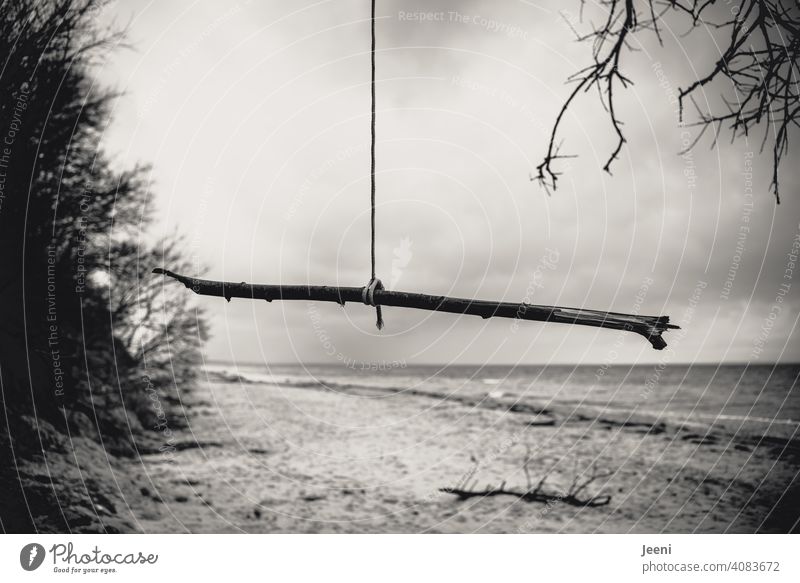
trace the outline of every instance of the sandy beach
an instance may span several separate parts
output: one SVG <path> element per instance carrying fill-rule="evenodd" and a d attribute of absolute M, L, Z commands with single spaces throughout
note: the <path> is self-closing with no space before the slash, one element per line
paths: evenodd
<path fill-rule="evenodd" d="M 211 377 L 186 398 L 191 423 L 189 429 L 175 433 L 176 449 L 148 454 L 128 467 L 138 488 L 124 516 L 144 532 L 493 532 L 785 532 L 794 526 L 800 513 L 797 500 L 798 442 L 716 427 L 712 429 L 572 408 L 508 403 L 490 396 L 477 400 L 454 395 L 445 399 L 423 390 L 396 392 L 390 389 L 265 383 Z M 472 473 L 467 485 L 475 489 L 505 485 L 508 490 L 524 490 L 527 482 L 522 463 L 531 455 L 530 472 L 535 483 L 546 475 L 545 487 L 558 496 L 546 504 L 504 495 L 462 500 L 439 489 L 455 486 Z M 560 499 L 577 476 L 587 476 L 592 467 L 611 474 L 588 485 L 585 496 L 610 495 L 610 504 L 598 507 L 576 507 Z"/>

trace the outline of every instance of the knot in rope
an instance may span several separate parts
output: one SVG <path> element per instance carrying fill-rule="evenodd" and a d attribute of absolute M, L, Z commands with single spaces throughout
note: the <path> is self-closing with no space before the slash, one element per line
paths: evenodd
<path fill-rule="evenodd" d="M 374 292 L 377 290 L 383 290 L 384 287 L 380 279 L 372 277 L 367 285 L 362 288 L 362 302 L 367 305 L 372 306 L 376 308 L 376 325 L 379 330 L 383 329 L 384 323 L 382 317 L 381 305 L 375 303 L 374 296 Z"/>

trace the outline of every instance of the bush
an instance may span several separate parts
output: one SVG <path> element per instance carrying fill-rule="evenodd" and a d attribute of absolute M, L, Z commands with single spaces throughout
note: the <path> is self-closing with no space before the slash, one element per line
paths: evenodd
<path fill-rule="evenodd" d="M 147 387 L 168 391 L 192 381 L 207 329 L 202 313 L 176 298 L 150 271 L 155 265 L 182 263 L 178 240 L 145 243 L 150 219 L 144 167 L 117 171 L 99 146 L 114 94 L 95 85 L 91 72 L 98 58 L 120 39 L 117 33 L 96 27 L 98 0 L 9 0 L 0 4 L 0 54 L 5 56 L 0 75 L 0 357 L 3 414 L 10 420 L 7 434 L 13 433 L 14 419 L 28 415 L 105 438 L 104 444 L 153 426 L 154 406 Z"/>

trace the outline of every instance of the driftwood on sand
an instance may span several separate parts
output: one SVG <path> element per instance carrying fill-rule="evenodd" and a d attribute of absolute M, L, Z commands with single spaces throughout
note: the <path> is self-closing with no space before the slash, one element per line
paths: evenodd
<path fill-rule="evenodd" d="M 507 489 L 505 480 L 497 487 L 488 486 L 484 489 L 476 489 L 477 481 L 473 479 L 479 467 L 479 461 L 473 456 L 472 460 L 474 464 L 471 470 L 465 474 L 457 486 L 440 488 L 440 492 L 455 495 L 461 500 L 507 495 L 515 497 L 527 502 L 554 503 L 559 502 L 574 506 L 585 507 L 596 507 L 608 505 L 612 496 L 603 494 L 589 494 L 590 487 L 595 481 L 611 477 L 614 472 L 600 472 L 593 463 L 588 472 L 576 473 L 568 489 L 562 492 L 545 489 L 545 483 L 549 476 L 547 472 L 534 487 L 532 481 L 529 466 L 532 462 L 529 448 L 522 468 L 526 477 L 527 485 L 526 489 Z"/>
<path fill-rule="evenodd" d="M 222 297 L 229 301 L 233 298 L 258 299 L 270 302 L 274 300 L 298 300 L 334 302 L 344 306 L 346 302 L 365 303 L 369 305 L 399 307 L 479 316 L 485 319 L 494 317 L 582 325 L 628 331 L 644 336 L 659 351 L 667 346 L 661 333 L 679 327 L 669 323 L 669 316 L 647 316 L 573 308 L 457 298 L 374 288 L 370 296 L 371 304 L 366 301 L 365 287 L 351 287 L 249 284 L 201 279 L 181 275 L 158 267 L 152 272 L 165 275 L 180 282 L 197 294 Z"/>

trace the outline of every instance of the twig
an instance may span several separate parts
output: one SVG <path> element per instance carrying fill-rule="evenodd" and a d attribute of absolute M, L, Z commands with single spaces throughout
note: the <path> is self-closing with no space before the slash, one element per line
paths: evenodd
<path fill-rule="evenodd" d="M 577 39 L 592 43 L 592 63 L 568 78 L 575 86 L 566 98 L 556 117 L 549 139 L 547 150 L 534 178 L 549 192 L 556 189 L 559 175 L 553 164 L 565 156 L 559 155 L 561 127 L 567 112 L 582 93 L 595 88 L 612 127 L 616 142 L 603 167 L 608 173 L 626 143 L 622 122 L 617 116 L 615 89 L 628 87 L 632 83 L 619 71 L 623 52 L 633 50 L 631 43 L 637 32 L 653 32 L 661 45 L 663 40 L 659 22 L 671 12 L 688 17 L 690 26 L 687 32 L 709 30 L 726 31 L 728 36 L 719 48 L 719 56 L 709 68 L 679 91 L 679 124 L 715 128 L 714 147 L 724 125 L 729 130 L 732 139 L 746 139 L 758 125 L 764 128 L 761 151 L 765 151 L 771 138 L 772 170 L 770 187 L 778 204 L 780 199 L 778 170 L 788 151 L 790 131 L 800 126 L 800 93 L 797 80 L 797 64 L 800 60 L 800 12 L 797 8 L 797 0 L 743 0 L 736 5 L 737 10 L 711 10 L 714 0 L 643 0 L 639 4 L 629 0 L 600 0 L 598 6 L 606 12 L 603 23 Z M 684 122 L 684 104 L 715 81 L 719 82 L 721 99 L 704 110 L 697 107 L 697 122 Z M 701 136 L 702 132 L 687 149 L 693 148 Z"/>
<path fill-rule="evenodd" d="M 538 502 L 542 503 L 559 502 L 574 506 L 585 507 L 596 507 L 608 505 L 612 496 L 603 494 L 590 495 L 586 493 L 591 485 L 598 480 L 612 476 L 613 472 L 598 472 L 596 465 L 592 465 L 587 475 L 576 470 L 571 484 L 565 493 L 561 494 L 557 492 L 544 490 L 544 484 L 549 476 L 549 472 L 544 474 L 535 487 L 531 487 L 531 480 L 528 466 L 531 460 L 529 446 L 526 445 L 526 455 L 523 465 L 527 483 L 527 490 L 507 489 L 505 480 L 496 488 L 488 484 L 484 490 L 474 490 L 475 482 L 471 487 L 462 479 L 456 487 L 439 488 L 440 492 L 455 495 L 461 500 L 499 496 L 512 496 L 528 502 Z M 470 477 L 474 475 L 478 467 L 476 462 L 469 474 Z"/>

